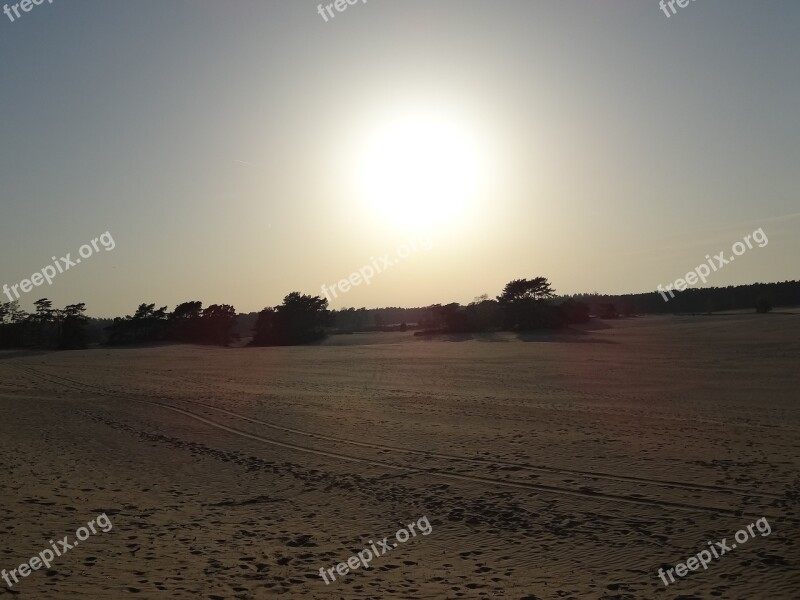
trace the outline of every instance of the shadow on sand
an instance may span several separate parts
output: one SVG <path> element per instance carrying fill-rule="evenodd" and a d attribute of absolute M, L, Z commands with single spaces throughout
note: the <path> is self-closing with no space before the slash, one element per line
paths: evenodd
<path fill-rule="evenodd" d="M 596 338 L 589 335 L 587 331 L 599 329 L 607 329 L 611 327 L 603 323 L 599 326 L 583 329 L 569 329 L 553 331 L 534 331 L 514 333 L 510 332 L 462 333 L 433 333 L 423 336 L 418 336 L 424 339 L 448 342 L 463 342 L 472 341 L 488 343 L 507 343 L 515 339 L 525 342 L 585 343 L 610 344 L 616 344 L 616 341 Z"/>

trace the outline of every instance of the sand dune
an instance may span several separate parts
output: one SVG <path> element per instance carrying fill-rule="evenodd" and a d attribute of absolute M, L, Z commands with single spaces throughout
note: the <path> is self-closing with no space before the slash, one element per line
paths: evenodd
<path fill-rule="evenodd" d="M 181 346 L 54 353 L 5 353 L 0 361 L 0 447 L 5 465 L 0 567 L 9 571 L 102 512 L 113 521 L 114 530 L 93 536 L 10 589 L 0 584 L 0 596 L 26 598 L 549 598 L 639 599 L 644 598 L 796 598 L 800 587 L 800 474 L 800 412 L 797 405 L 800 314 L 628 319 L 567 334 L 518 336 L 507 334 L 424 339 L 401 333 L 338 336 L 317 347 L 240 349 Z M 765 516 L 773 529 L 666 588 L 657 574 Z M 327 586 L 318 573 L 425 515 L 434 528 Z"/>

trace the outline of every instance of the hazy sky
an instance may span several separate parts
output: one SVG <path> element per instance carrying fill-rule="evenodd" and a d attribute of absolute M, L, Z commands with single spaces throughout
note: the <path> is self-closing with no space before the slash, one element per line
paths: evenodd
<path fill-rule="evenodd" d="M 800 45 L 798 0 L 697 0 L 668 18 L 653 0 L 369 0 L 323 21 L 315 1 L 191 0 L 53 0 L 12 21 L 0 12 L 0 284 L 14 284 L 70 252 L 109 230 L 116 244 L 21 297 L 25 308 L 44 295 L 59 305 L 85 300 L 92 316 L 125 315 L 143 301 L 171 306 L 186 300 L 232 304 L 243 313 L 276 304 L 291 290 L 314 294 L 405 243 L 429 237 L 431 244 L 333 301 L 332 306 L 418 306 L 498 294 L 509 279 L 545 275 L 560 293 L 650 291 L 677 278 L 761 226 L 770 240 L 711 276 L 709 286 L 797 279 L 800 250 Z"/>

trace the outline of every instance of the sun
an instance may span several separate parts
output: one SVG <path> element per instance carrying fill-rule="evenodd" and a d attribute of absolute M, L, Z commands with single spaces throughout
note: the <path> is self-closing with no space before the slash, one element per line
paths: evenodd
<path fill-rule="evenodd" d="M 368 207 L 381 217 L 398 226 L 438 226 L 459 220 L 467 214 L 475 202 L 481 190 L 484 166 L 479 151 L 479 146 L 467 128 L 441 115 L 415 115 L 394 119 L 384 126 L 376 128 L 363 147 L 358 176 L 362 196 Z"/>

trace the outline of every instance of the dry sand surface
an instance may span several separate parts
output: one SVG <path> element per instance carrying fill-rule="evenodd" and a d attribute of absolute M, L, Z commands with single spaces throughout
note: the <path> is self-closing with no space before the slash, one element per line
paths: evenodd
<path fill-rule="evenodd" d="M 9 589 L 0 581 L 0 598 L 419 598 L 796 599 L 800 589 L 800 450 L 800 314 L 628 319 L 558 335 L 494 335 L 423 339 L 402 333 L 338 336 L 316 347 L 247 349 L 175 346 L 54 353 L 4 353 L 0 362 L 0 441 L 4 470 L 0 508 L 0 569 L 12 569 L 104 512 L 114 525 L 109 533 L 97 533 Z M 725 538 L 766 516 L 772 534 L 753 538 L 666 588 L 657 574 L 707 548 L 706 542 Z M 365 547 L 426 516 L 433 528 L 327 585 L 319 575 Z"/>

